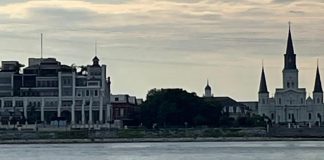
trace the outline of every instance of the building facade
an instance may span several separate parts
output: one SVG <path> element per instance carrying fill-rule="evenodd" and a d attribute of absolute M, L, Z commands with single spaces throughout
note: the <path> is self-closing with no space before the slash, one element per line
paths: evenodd
<path fill-rule="evenodd" d="M 111 121 L 110 86 L 110 78 L 106 74 L 106 65 L 100 65 L 98 57 L 95 56 L 92 60 L 92 64 L 85 66 L 70 66 L 62 64 L 54 58 L 29 58 L 29 65 L 23 69 L 21 73 L 20 68 L 24 66 L 16 61 L 3 61 L 0 73 L 0 115 L 1 120 L 14 117 L 19 112 L 19 120 L 24 120 L 30 123 L 42 122 L 46 124 L 55 119 L 63 119 L 72 124 L 86 124 L 103 123 Z"/>
<path fill-rule="evenodd" d="M 294 52 L 293 44 L 290 27 L 289 28 L 287 44 L 286 52 L 284 55 L 284 67 L 282 73 L 283 77 L 282 78 L 283 85 L 282 88 L 277 88 L 275 91 L 274 97 L 269 97 L 264 68 L 262 65 L 261 77 L 258 95 L 258 107 L 257 107 L 259 115 L 264 115 L 270 118 L 272 122 L 277 123 L 304 123 L 309 124 L 320 123 L 324 114 L 323 93 L 318 64 L 316 71 L 315 83 L 312 97 L 306 97 L 306 88 L 299 88 L 299 71 L 296 64 L 296 55 Z"/>
<path fill-rule="evenodd" d="M 113 121 L 114 120 L 120 120 L 127 123 L 127 121 L 131 121 L 134 119 L 134 115 L 136 112 L 137 114 L 140 109 L 139 104 L 140 106 L 143 102 L 143 99 L 139 99 L 134 96 L 131 96 L 127 94 L 119 94 L 117 95 L 111 95 L 112 114 Z"/>

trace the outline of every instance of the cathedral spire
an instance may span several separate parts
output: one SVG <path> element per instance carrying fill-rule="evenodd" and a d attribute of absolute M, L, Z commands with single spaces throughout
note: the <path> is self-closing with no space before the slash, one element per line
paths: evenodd
<path fill-rule="evenodd" d="M 289 29 L 288 34 L 287 45 L 285 57 L 285 68 L 283 69 L 297 69 L 296 66 L 296 56 L 294 52 L 293 41 L 292 42 L 291 29 L 291 24 L 289 21 Z"/>
<path fill-rule="evenodd" d="M 207 78 L 207 84 L 205 88 L 205 90 L 211 90 L 211 88 L 209 84 L 209 80 Z"/>
<path fill-rule="evenodd" d="M 321 81 L 320 76 L 318 62 L 317 60 L 317 66 L 316 75 L 314 89 L 313 93 L 323 93 Z"/>
<path fill-rule="evenodd" d="M 261 77 L 259 89 L 259 94 L 262 93 L 269 93 L 267 87 L 266 79 L 264 71 L 264 67 L 262 63 L 262 68 Z"/>

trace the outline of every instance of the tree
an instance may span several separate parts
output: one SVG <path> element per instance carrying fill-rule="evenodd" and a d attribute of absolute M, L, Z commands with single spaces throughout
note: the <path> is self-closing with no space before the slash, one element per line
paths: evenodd
<path fill-rule="evenodd" d="M 153 124 L 156 123 L 160 126 L 169 127 L 173 126 L 178 126 L 184 127 L 185 123 L 192 126 L 202 125 L 206 125 L 215 126 L 219 124 L 219 120 L 221 115 L 221 107 L 218 105 L 212 104 L 205 101 L 194 93 L 189 93 L 184 90 L 180 89 L 164 89 L 156 90 L 158 89 L 153 89 L 148 92 L 146 100 L 140 107 L 140 121 L 147 127 L 152 127 Z"/>

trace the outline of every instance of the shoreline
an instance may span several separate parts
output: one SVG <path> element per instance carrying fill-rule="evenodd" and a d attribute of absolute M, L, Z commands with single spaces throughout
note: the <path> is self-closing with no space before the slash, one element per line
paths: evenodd
<path fill-rule="evenodd" d="M 155 143 L 176 142 L 257 142 L 264 141 L 262 142 L 271 141 L 324 141 L 324 138 L 292 138 L 286 137 L 288 138 L 282 137 L 220 137 L 216 138 L 212 137 L 199 137 L 197 138 L 120 138 L 98 139 L 29 139 L 21 140 L 23 139 L 17 140 L 0 140 L 0 145 L 9 144 L 67 144 L 90 143 Z"/>

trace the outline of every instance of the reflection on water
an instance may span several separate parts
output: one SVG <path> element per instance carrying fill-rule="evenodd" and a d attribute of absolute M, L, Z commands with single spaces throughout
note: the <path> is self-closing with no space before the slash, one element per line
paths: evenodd
<path fill-rule="evenodd" d="M 73 160 L 141 160 L 283 160 L 319 160 L 324 158 L 324 142 L 284 142 L 198 142 L 176 143 L 121 143 L 99 144 L 42 144 L 20 145 L 0 145 L 0 160 Z"/>

